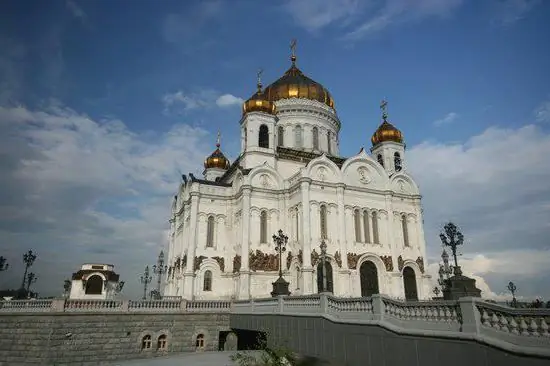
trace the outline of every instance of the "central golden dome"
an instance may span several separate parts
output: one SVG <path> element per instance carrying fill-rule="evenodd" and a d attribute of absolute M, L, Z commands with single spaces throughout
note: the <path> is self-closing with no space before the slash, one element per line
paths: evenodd
<path fill-rule="evenodd" d="M 296 55 L 291 56 L 292 66 L 287 70 L 283 76 L 273 83 L 265 88 L 264 93 L 267 100 L 274 102 L 283 99 L 298 98 L 302 98 L 319 101 L 334 109 L 334 101 L 328 90 L 321 85 L 303 74 L 301 70 L 296 67 Z"/>

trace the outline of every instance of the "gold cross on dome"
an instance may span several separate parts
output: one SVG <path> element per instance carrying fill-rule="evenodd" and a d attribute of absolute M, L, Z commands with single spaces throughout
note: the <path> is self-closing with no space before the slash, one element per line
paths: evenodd
<path fill-rule="evenodd" d="M 261 85 L 261 76 L 263 73 L 263 69 L 259 68 L 261 69 L 258 69 L 257 74 L 257 81 L 258 85 Z"/>
<path fill-rule="evenodd" d="M 382 111 L 382 116 L 384 121 L 386 121 L 388 115 L 387 112 L 387 105 L 388 103 L 385 99 L 381 101 L 380 107 Z"/>
<path fill-rule="evenodd" d="M 297 41 L 296 39 L 292 39 L 291 44 L 290 42 L 291 56 L 295 57 L 296 55 L 295 53 L 296 49 Z"/>
<path fill-rule="evenodd" d="M 217 136 L 217 141 L 216 146 L 219 147 L 220 147 L 221 135 L 220 131 L 218 131 Z"/>

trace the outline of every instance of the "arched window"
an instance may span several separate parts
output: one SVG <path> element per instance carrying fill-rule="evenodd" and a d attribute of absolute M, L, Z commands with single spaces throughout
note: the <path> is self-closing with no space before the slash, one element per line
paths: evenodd
<path fill-rule="evenodd" d="M 303 146 L 302 137 L 302 127 L 299 125 L 295 127 L 295 147 L 300 148 Z"/>
<path fill-rule="evenodd" d="M 278 129 L 278 146 L 284 146 L 284 128 L 283 126 L 279 126 Z"/>
<path fill-rule="evenodd" d="M 267 211 L 262 211 L 260 215 L 260 243 L 267 243 Z"/>
<path fill-rule="evenodd" d="M 373 239 L 373 243 L 378 244 L 379 244 L 379 240 L 378 223 L 378 213 L 375 211 L 373 211 L 372 214 L 372 225 Z"/>
<path fill-rule="evenodd" d="M 364 235 L 364 242 L 366 243 L 370 243 L 371 241 L 370 242 L 369 218 L 369 214 L 367 210 L 366 209 L 363 213 L 363 217 Z"/>
<path fill-rule="evenodd" d="M 406 214 L 404 214 L 401 219 L 402 225 L 403 236 L 404 244 L 405 246 L 409 246 L 408 230 L 407 219 Z"/>
<path fill-rule="evenodd" d="M 166 350 L 167 346 L 167 336 L 164 334 L 163 334 L 159 336 L 157 342 L 157 349 L 160 350 Z"/>
<path fill-rule="evenodd" d="M 212 291 L 212 273 L 210 270 L 206 270 L 204 274 L 203 287 L 203 291 Z"/>
<path fill-rule="evenodd" d="M 204 348 L 205 346 L 205 339 L 204 334 L 198 334 L 196 338 L 196 349 L 198 349 L 199 350 Z"/>
<path fill-rule="evenodd" d="M 379 164 L 383 167 L 384 167 L 384 163 L 383 159 L 382 154 L 378 154 L 377 156 L 377 160 Z"/>
<path fill-rule="evenodd" d="M 327 148 L 328 154 L 332 154 L 331 141 L 331 131 L 328 131 L 327 136 Z"/>
<path fill-rule="evenodd" d="M 325 205 L 320 206 L 320 224 L 321 238 L 326 240 L 327 236 L 327 209 Z"/>
<path fill-rule="evenodd" d="M 360 213 L 359 209 L 355 209 L 354 212 L 354 217 L 355 237 L 355 241 L 357 242 L 361 242 L 361 230 Z"/>
<path fill-rule="evenodd" d="M 402 163 L 400 154 L 397 152 L 395 152 L 394 155 L 394 163 L 395 171 L 398 172 L 402 170 Z"/>
<path fill-rule="evenodd" d="M 150 349 L 152 345 L 152 340 L 151 335 L 145 335 L 142 339 L 141 345 L 141 349 L 143 350 L 146 349 Z"/>
<path fill-rule="evenodd" d="M 207 236 L 206 247 L 213 247 L 214 243 L 214 235 L 215 219 L 212 215 L 208 217 L 207 226 Z"/>
<path fill-rule="evenodd" d="M 269 130 L 267 126 L 262 124 L 260 127 L 259 131 L 259 135 L 258 146 L 264 148 L 269 148 Z"/>
<path fill-rule="evenodd" d="M 313 149 L 315 150 L 319 150 L 319 132 L 317 127 L 313 127 L 312 131 L 313 145 Z"/>
<path fill-rule="evenodd" d="M 85 294 L 88 295 L 101 295 L 103 291 L 103 280 L 101 276 L 97 275 L 91 275 L 86 281 L 85 290 Z"/>

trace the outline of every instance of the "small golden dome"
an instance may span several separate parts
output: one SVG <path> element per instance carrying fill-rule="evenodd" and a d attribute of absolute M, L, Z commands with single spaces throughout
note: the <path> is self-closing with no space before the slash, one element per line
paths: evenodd
<path fill-rule="evenodd" d="M 389 122 L 387 120 L 387 103 L 384 99 L 381 104 L 381 108 L 383 112 L 382 116 L 383 120 L 382 124 L 378 128 L 373 135 L 371 139 L 372 145 L 374 146 L 382 142 L 391 141 L 399 143 L 403 143 L 403 136 L 402 132 Z"/>
<path fill-rule="evenodd" d="M 266 95 L 262 91 L 262 85 L 260 77 L 263 71 L 260 69 L 257 74 L 258 81 L 257 82 L 257 92 L 253 95 L 247 100 L 243 104 L 243 116 L 250 112 L 261 112 L 271 114 L 275 114 L 276 110 L 275 104 L 267 99 Z"/>
<path fill-rule="evenodd" d="M 294 40 L 291 45 L 292 54 L 291 59 L 291 67 L 285 72 L 283 76 L 270 85 L 265 88 L 264 93 L 268 100 L 274 102 L 282 99 L 301 98 L 319 101 L 334 109 L 335 105 L 334 101 L 328 90 L 321 85 L 303 74 L 301 70 L 296 67 L 296 57 L 295 53 L 296 41 Z"/>
<path fill-rule="evenodd" d="M 227 170 L 231 166 L 229 161 L 220 150 L 220 135 L 218 132 L 218 139 L 216 145 L 216 150 L 209 156 L 205 159 L 204 164 L 204 169 L 215 168 Z"/>

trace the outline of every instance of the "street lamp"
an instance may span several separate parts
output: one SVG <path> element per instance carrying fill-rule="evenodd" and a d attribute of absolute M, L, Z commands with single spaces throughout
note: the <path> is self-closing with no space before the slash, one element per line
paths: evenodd
<path fill-rule="evenodd" d="M 464 240 L 463 234 L 459 231 L 457 226 L 454 223 L 450 222 L 444 226 L 444 233 L 440 233 L 440 239 L 443 245 L 451 248 L 452 253 L 454 261 L 454 275 L 458 276 L 462 275 L 461 269 L 458 265 L 457 260 L 457 247 L 463 244 Z"/>
<path fill-rule="evenodd" d="M 1 256 L 0 257 L 0 272 L 7 270 L 9 268 L 9 264 L 5 262 L 8 260 L 5 257 Z"/>
<path fill-rule="evenodd" d="M 165 264 L 164 257 L 164 252 L 161 250 L 157 260 L 157 264 L 153 265 L 153 273 L 157 275 L 157 297 L 160 298 L 161 290 L 160 292 L 161 287 L 162 275 L 166 273 L 168 268 Z"/>
<path fill-rule="evenodd" d="M 512 301 L 511 306 L 515 308 L 517 305 L 517 301 L 515 295 L 517 289 L 516 285 L 512 282 L 510 281 L 507 287 L 507 289 L 511 292 L 513 299 L 512 297 Z"/>
<path fill-rule="evenodd" d="M 277 280 L 272 283 L 273 287 L 273 291 L 271 293 L 272 297 L 276 297 L 280 295 L 291 295 L 288 289 L 289 285 L 289 282 L 285 281 L 282 275 L 282 255 L 286 250 L 286 245 L 288 241 L 288 236 L 284 235 L 284 234 L 281 228 L 278 232 L 278 235 L 273 235 L 272 237 L 275 244 L 276 250 L 279 256 L 279 276 Z"/>
<path fill-rule="evenodd" d="M 324 240 L 324 238 L 321 242 L 320 247 L 320 253 L 321 253 L 320 257 L 322 265 L 322 286 L 321 293 L 325 292 L 329 292 L 329 290 L 327 286 L 327 281 L 326 256 L 326 252 L 327 246 Z"/>
<path fill-rule="evenodd" d="M 140 281 L 144 286 L 143 300 L 146 300 L 147 296 L 147 289 L 149 284 L 152 280 L 152 276 L 150 275 L 149 266 L 146 266 L 143 274 L 140 278 Z"/>

